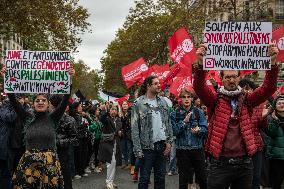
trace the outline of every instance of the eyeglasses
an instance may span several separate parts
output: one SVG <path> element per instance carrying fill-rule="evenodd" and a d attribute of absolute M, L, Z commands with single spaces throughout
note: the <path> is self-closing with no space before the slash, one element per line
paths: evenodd
<path fill-rule="evenodd" d="M 234 79 L 235 80 L 240 76 L 236 75 L 232 75 L 230 76 L 226 76 L 223 78 L 227 80 Z"/>
<path fill-rule="evenodd" d="M 36 98 L 35 103 L 41 103 L 39 102 L 46 103 L 47 101 L 47 99 L 37 99 Z"/>

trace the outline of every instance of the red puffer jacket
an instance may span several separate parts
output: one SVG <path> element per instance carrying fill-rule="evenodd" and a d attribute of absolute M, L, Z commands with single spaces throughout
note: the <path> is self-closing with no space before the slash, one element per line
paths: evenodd
<path fill-rule="evenodd" d="M 219 95 L 214 91 L 210 90 L 205 81 L 206 72 L 201 69 L 203 68 L 198 67 L 195 73 L 193 86 L 196 93 L 203 103 L 207 106 L 208 110 L 209 123 L 208 130 L 208 135 L 206 143 L 206 151 L 210 153 L 214 157 L 218 159 L 222 151 L 223 144 L 227 131 L 228 127 L 228 123 L 232 112 L 231 106 L 229 98 L 223 95 Z M 244 94 L 242 102 L 239 109 L 239 114 L 240 130 L 246 146 L 247 153 L 251 156 L 258 150 L 257 141 L 256 137 L 254 132 L 258 132 L 260 131 L 255 131 L 251 117 L 253 113 L 253 108 L 257 107 L 266 100 L 276 91 L 277 87 L 277 79 L 279 70 L 279 66 L 275 65 L 267 72 L 262 86 L 258 88 L 252 93 Z"/>

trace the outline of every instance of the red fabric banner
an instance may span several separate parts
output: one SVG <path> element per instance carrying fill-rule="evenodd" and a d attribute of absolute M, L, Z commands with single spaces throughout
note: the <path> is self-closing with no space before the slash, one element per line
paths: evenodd
<path fill-rule="evenodd" d="M 274 41 L 275 39 L 278 49 L 279 49 L 279 53 L 277 57 L 277 61 L 282 62 L 284 62 L 284 26 L 281 27 L 273 31 L 272 36 L 272 40 Z"/>
<path fill-rule="evenodd" d="M 181 66 L 178 64 L 176 64 L 170 68 L 170 70 L 167 75 L 164 79 L 160 80 L 161 86 L 161 90 L 164 90 L 166 87 L 168 82 L 172 79 L 178 74 L 181 69 Z"/>
<path fill-rule="evenodd" d="M 152 74 L 153 74 L 153 67 L 152 65 L 149 69 L 141 73 L 141 77 L 138 82 L 138 85 L 142 85 L 145 79 L 146 78 Z"/>
<path fill-rule="evenodd" d="M 193 43 L 192 38 L 187 31 L 185 27 L 181 28 L 176 31 L 175 32 L 169 40 L 168 42 L 170 54 L 170 56 L 173 60 L 174 62 L 183 64 L 189 67 L 191 67 L 192 64 L 195 60 L 196 62 L 196 50 Z"/>
<path fill-rule="evenodd" d="M 217 84 L 222 85 L 222 83 L 221 79 L 219 75 L 219 72 L 215 70 L 210 70 L 206 76 L 206 80 L 208 80 L 213 79 Z"/>
<path fill-rule="evenodd" d="M 284 85 L 282 86 L 278 89 L 279 94 L 283 95 L 284 93 Z"/>
<path fill-rule="evenodd" d="M 123 79 L 127 87 L 130 88 L 135 82 L 139 81 L 142 77 L 141 73 L 142 73 L 148 70 L 148 67 L 144 59 L 145 58 L 141 58 L 123 67 L 122 70 L 121 69 Z"/>
<path fill-rule="evenodd" d="M 189 76 L 185 77 L 176 77 L 171 85 L 169 89 L 169 92 L 175 96 L 178 97 L 178 96 L 181 91 L 181 89 L 185 88 L 189 90 L 193 90 L 193 87 L 191 81 L 191 77 Z"/>
<path fill-rule="evenodd" d="M 169 64 L 164 64 L 166 65 L 157 66 L 159 65 L 154 65 L 153 68 L 153 74 L 154 74 L 158 76 L 160 80 L 164 80 L 162 79 L 166 78 L 167 74 L 171 71 L 170 70 Z"/>

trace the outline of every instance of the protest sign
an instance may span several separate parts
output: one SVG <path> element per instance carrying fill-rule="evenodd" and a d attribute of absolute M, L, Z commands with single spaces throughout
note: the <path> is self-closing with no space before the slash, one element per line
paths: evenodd
<path fill-rule="evenodd" d="M 268 53 L 268 47 L 272 38 L 272 22 L 207 22 L 205 26 L 204 35 L 204 43 L 207 47 L 207 53 L 203 59 L 203 68 L 206 70 L 267 70 L 271 69 L 271 58 Z"/>
<path fill-rule="evenodd" d="M 179 64 L 183 64 L 189 67 L 191 67 L 191 65 L 196 59 L 196 50 L 193 43 L 192 38 L 187 31 L 185 27 L 178 29 L 172 36 L 169 40 L 168 42 L 170 54 L 170 56 L 173 60 L 175 62 Z"/>
<path fill-rule="evenodd" d="M 39 93 L 62 94 L 70 94 L 70 84 L 71 86 L 70 77 L 68 70 L 71 66 L 70 59 L 70 52 L 58 51 L 39 51 L 17 50 L 7 50 L 6 53 L 5 63 L 7 71 L 5 75 L 4 82 L 4 92 L 9 93 Z"/>

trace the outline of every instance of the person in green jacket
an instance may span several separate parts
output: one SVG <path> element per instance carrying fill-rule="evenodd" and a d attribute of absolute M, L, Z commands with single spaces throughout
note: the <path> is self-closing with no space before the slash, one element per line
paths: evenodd
<path fill-rule="evenodd" d="M 94 145 L 93 143 L 94 150 L 93 150 L 94 152 L 91 158 L 90 165 L 91 169 L 95 170 L 93 171 L 99 173 L 102 171 L 100 167 L 98 166 L 99 164 L 98 157 L 98 153 L 100 142 L 102 138 L 102 128 L 103 126 L 101 122 L 100 121 L 100 110 L 97 106 L 93 106 L 89 111 L 92 122 L 90 126 L 89 127 L 90 132 L 93 134 L 94 138 Z"/>
<path fill-rule="evenodd" d="M 272 188 L 275 189 L 281 189 L 281 186 L 284 179 L 284 96 L 277 96 L 274 102 L 274 107 L 275 111 L 272 114 L 268 120 L 269 120 L 268 130 L 268 134 L 271 138 L 267 148 L 268 148 L 268 155 L 270 159 L 270 164 L 271 168 L 270 172 Z"/>

